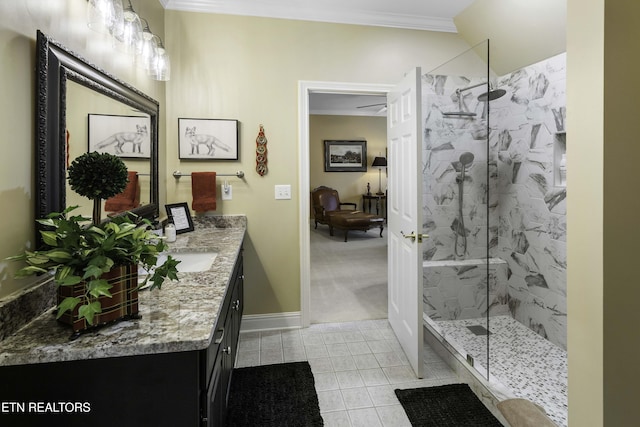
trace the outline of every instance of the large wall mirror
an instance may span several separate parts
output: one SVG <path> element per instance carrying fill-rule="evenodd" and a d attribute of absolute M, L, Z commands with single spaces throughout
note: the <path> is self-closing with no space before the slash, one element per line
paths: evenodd
<path fill-rule="evenodd" d="M 80 209 L 76 212 L 91 216 L 93 202 L 76 194 L 68 188 L 66 174 L 68 165 L 79 155 L 89 150 L 89 137 L 90 117 L 94 119 L 92 138 L 96 135 L 105 142 L 100 150 L 119 155 L 130 170 L 137 172 L 140 191 L 140 205 L 130 211 L 149 219 L 159 216 L 158 149 L 158 125 L 159 103 L 152 98 L 94 66 L 38 30 L 37 39 L 37 165 L 38 176 L 36 182 L 36 217 L 41 218 L 52 212 L 61 212 L 66 206 L 79 205 Z M 108 144 L 107 134 L 125 130 L 119 128 L 131 125 L 137 126 L 138 122 L 145 127 L 148 138 L 142 152 L 134 152 L 134 143 Z M 99 131 L 106 134 L 100 137 Z"/>

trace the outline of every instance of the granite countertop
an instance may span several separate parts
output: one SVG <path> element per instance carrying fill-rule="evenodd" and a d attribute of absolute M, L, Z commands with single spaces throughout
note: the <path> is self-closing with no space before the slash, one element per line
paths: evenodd
<path fill-rule="evenodd" d="M 178 235 L 176 242 L 170 244 L 169 252 L 191 251 L 216 252 L 217 256 L 209 271 L 194 273 L 179 273 L 179 281 L 165 281 L 161 290 L 144 290 L 139 292 L 139 311 L 142 319 L 121 321 L 84 334 L 71 342 L 71 328 L 55 321 L 55 309 L 51 308 L 0 342 L 0 366 L 54 362 L 198 350 L 207 348 L 211 341 L 216 320 L 237 259 L 241 249 L 246 227 L 246 217 L 242 216 L 194 218 L 195 231 Z"/>

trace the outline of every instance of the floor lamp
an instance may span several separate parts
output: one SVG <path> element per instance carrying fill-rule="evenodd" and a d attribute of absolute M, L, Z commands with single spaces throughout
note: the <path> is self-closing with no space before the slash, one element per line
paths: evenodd
<path fill-rule="evenodd" d="M 383 195 L 384 193 L 381 188 L 381 172 L 382 168 L 387 166 L 387 161 L 385 157 L 375 157 L 372 164 L 372 167 L 378 167 L 379 173 L 379 191 L 375 194 L 379 195 Z"/>

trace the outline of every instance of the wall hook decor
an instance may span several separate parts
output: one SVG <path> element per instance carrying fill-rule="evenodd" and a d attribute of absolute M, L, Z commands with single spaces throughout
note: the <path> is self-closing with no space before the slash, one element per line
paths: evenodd
<path fill-rule="evenodd" d="M 256 171 L 260 176 L 264 176 L 268 172 L 267 163 L 267 140 L 264 133 L 264 129 L 261 123 L 259 127 L 259 132 L 256 141 Z"/>

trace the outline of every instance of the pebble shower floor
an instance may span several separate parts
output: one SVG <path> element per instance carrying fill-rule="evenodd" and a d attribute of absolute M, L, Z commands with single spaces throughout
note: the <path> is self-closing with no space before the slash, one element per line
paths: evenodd
<path fill-rule="evenodd" d="M 510 316 L 492 316 L 489 320 L 489 331 L 491 332 L 489 344 L 490 351 L 489 368 L 491 381 L 497 380 L 509 390 L 516 397 L 525 398 L 543 407 L 551 419 L 560 427 L 567 426 L 567 372 L 568 368 L 566 351 L 555 345 L 534 332 Z M 477 336 L 466 327 L 477 325 L 486 326 L 486 318 L 434 322 L 448 341 L 453 341 L 459 345 L 479 363 L 486 358 L 486 336 Z"/>

